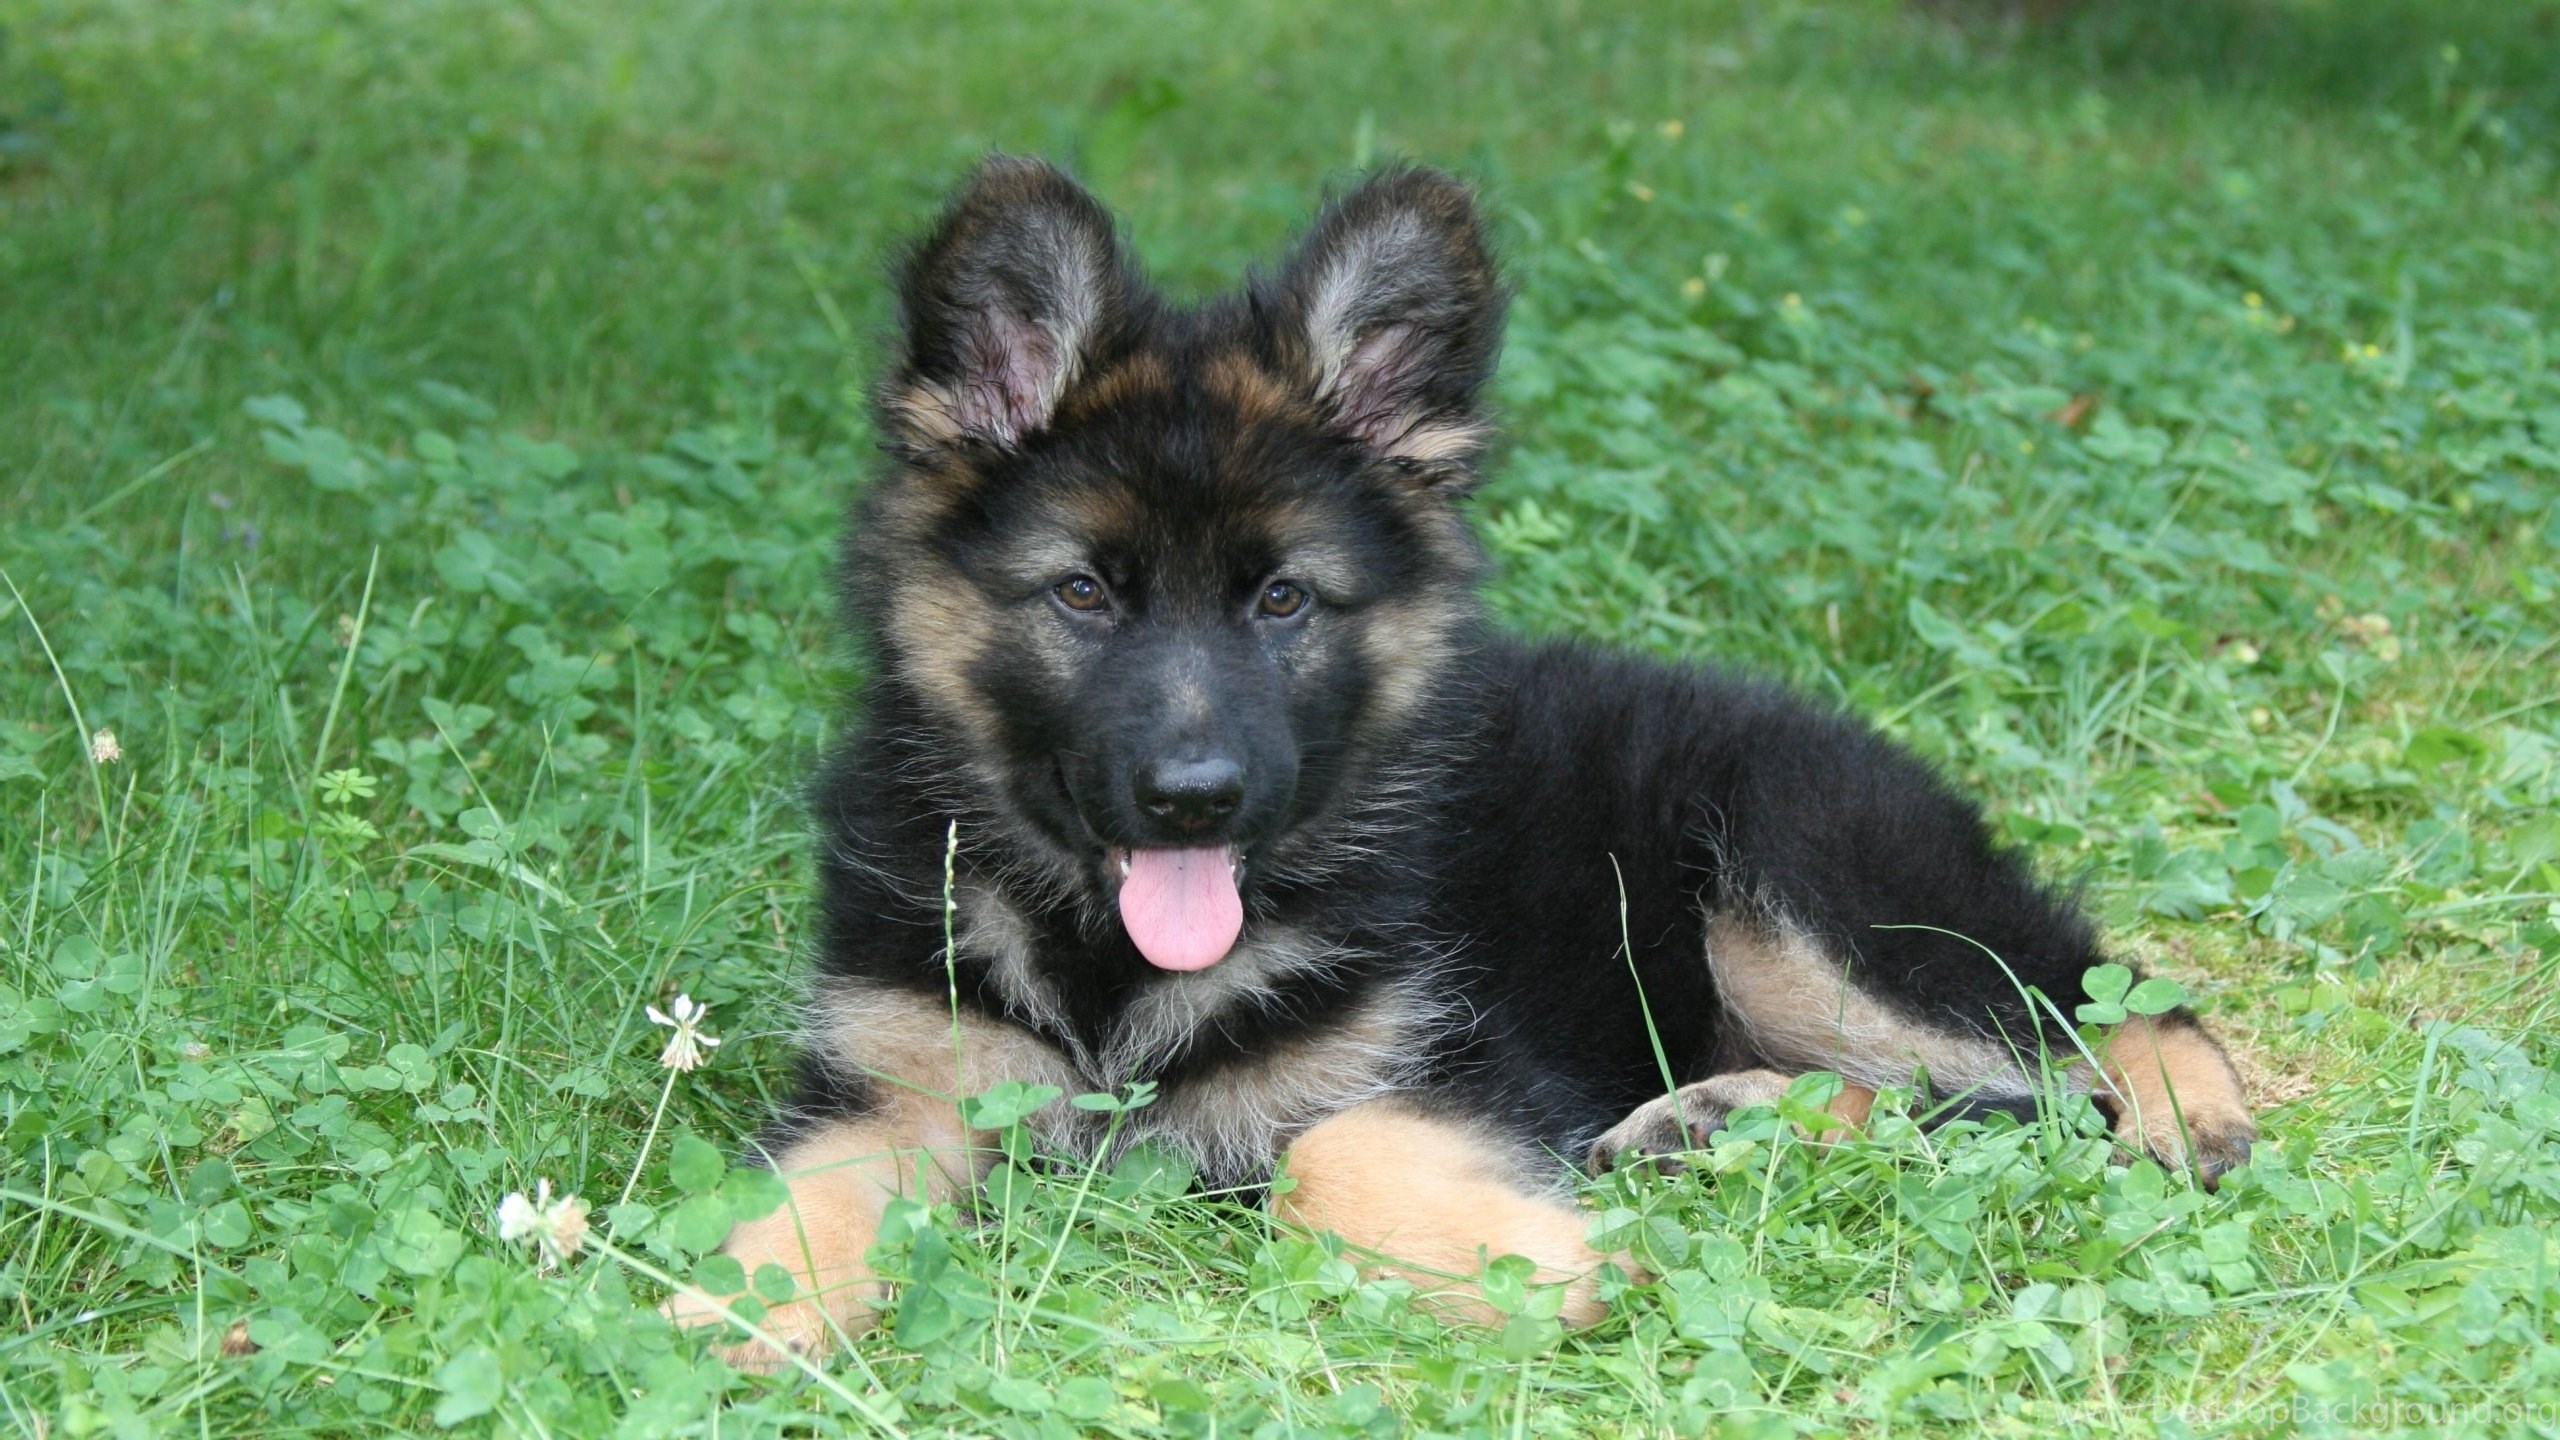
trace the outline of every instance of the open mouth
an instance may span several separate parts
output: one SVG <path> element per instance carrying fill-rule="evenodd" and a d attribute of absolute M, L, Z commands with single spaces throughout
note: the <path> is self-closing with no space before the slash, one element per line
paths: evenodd
<path fill-rule="evenodd" d="M 1119 877 L 1118 905 L 1125 929 L 1143 957 L 1158 968 L 1179 972 L 1203 970 L 1223 959 L 1234 947 L 1244 920 L 1239 888 L 1243 857 L 1235 846 L 1186 848 L 1112 848 L 1109 858 Z"/>

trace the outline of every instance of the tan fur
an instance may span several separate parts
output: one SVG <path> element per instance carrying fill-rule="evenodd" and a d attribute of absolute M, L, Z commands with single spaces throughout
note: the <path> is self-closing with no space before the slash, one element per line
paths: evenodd
<path fill-rule="evenodd" d="M 984 483 L 982 474 L 962 457 L 944 452 L 913 458 L 898 474 L 883 481 L 884 494 L 871 520 L 878 534 L 914 547 L 925 546 L 958 506 Z"/>
<path fill-rule="evenodd" d="M 1232 351 L 1213 357 L 1205 368 L 1205 380 L 1210 391 L 1228 404 L 1245 425 L 1292 416 L 1298 408 L 1288 388 L 1248 356 Z"/>
<path fill-rule="evenodd" d="M 1315 1125 L 1290 1148 L 1283 1165 L 1292 1186 L 1271 1198 L 1277 1216 L 1310 1229 L 1331 1231 L 1353 1246 L 1380 1257 L 1371 1270 L 1408 1279 L 1443 1315 L 1495 1325 L 1502 1320 L 1472 1284 L 1488 1259 L 1518 1253 L 1537 1264 L 1537 1282 L 1569 1285 L 1561 1319 L 1571 1326 L 1588 1325 L 1603 1317 L 1594 1275 L 1603 1258 L 1583 1240 L 1586 1217 L 1561 1195 L 1539 1193 L 1531 1157 L 1467 1126 L 1425 1113 L 1393 1097 L 1356 1106 Z"/>
<path fill-rule="evenodd" d="M 954 1101 L 1008 1079 L 1056 1086 L 1063 1095 L 1030 1119 L 1033 1128 L 1071 1154 L 1087 1150 L 1100 1138 L 1097 1117 L 1064 1104 L 1064 1097 L 1113 1086 L 1086 1073 L 1062 1051 L 1019 1026 L 962 1012 L 956 1030 L 948 1008 L 916 994 L 827 979 L 811 1001 L 806 1046 L 824 1064 L 871 1077 L 876 1103 L 870 1114 L 814 1129 L 773 1160 L 792 1197 L 778 1214 L 737 1227 L 723 1247 L 752 1274 L 764 1263 L 780 1264 L 794 1275 L 804 1295 L 774 1310 L 762 1327 L 784 1344 L 810 1351 L 866 1326 L 880 1297 L 864 1259 L 891 1195 L 943 1200 L 974 1184 L 992 1157 L 986 1136 L 965 1130 Z M 1257 1165 L 1283 1138 L 1339 1107 L 1393 1090 L 1413 1055 L 1427 1001 L 1390 987 L 1362 1010 L 1269 1055 L 1204 1076 L 1137 1113 L 1130 1138 L 1151 1137 L 1188 1149 L 1208 1171 L 1228 1176 Z M 1578 1252 L 1579 1218 L 1569 1205 L 1514 1193 L 1514 1216 L 1494 1253 L 1526 1253 L 1550 1270 Z M 1456 1158 L 1479 1187 L 1496 1184 L 1498 1148 L 1471 1139 L 1474 1150 Z M 713 1323 L 716 1313 L 680 1295 L 666 1309 L 681 1324 Z M 731 1348 L 732 1362 L 769 1368 L 781 1358 L 753 1341 Z M 992 906 L 974 932 L 996 942 L 1012 928 Z M 1319 1139 L 1315 1164 L 1322 1175 L 1342 1146 Z M 1442 1177 L 1425 1169 L 1389 1182 L 1436 1187 Z M 1442 1247 L 1423 1262 L 1473 1260 Z"/>
<path fill-rule="evenodd" d="M 1320 596 L 1339 597 L 1360 587 L 1366 566 L 1360 553 L 1344 546 L 1339 519 L 1329 504 L 1321 499 L 1272 495 L 1263 498 L 1254 517 L 1270 535 L 1286 577 L 1312 585 Z"/>
<path fill-rule="evenodd" d="M 1054 1085 L 1072 1094 L 1080 1082 L 1075 1067 L 1062 1052 L 1021 1027 L 983 1018 L 964 1008 L 959 1012 L 955 1047 L 953 1014 L 942 1000 L 831 977 L 821 982 L 811 1002 L 806 1043 L 810 1054 L 831 1067 L 876 1078 L 880 1090 L 933 1096 L 945 1103 L 980 1093 L 1002 1080 Z"/>
<path fill-rule="evenodd" d="M 1045 556 L 1036 560 L 1023 555 L 1024 569 L 1062 578 L 1065 574 L 1094 568 L 1094 553 L 1142 530 L 1147 520 L 1138 496 L 1117 483 L 1096 483 L 1079 486 L 1049 501 L 1049 511 L 1058 527 L 1055 534 L 1046 537 Z"/>
<path fill-rule="evenodd" d="M 1489 427 L 1476 422 L 1444 420 L 1413 425 L 1392 439 L 1384 448 L 1387 455 L 1429 468 L 1461 464 L 1473 459 L 1483 448 L 1489 436 Z"/>
<path fill-rule="evenodd" d="M 880 1297 L 865 1258 L 892 1195 L 944 1200 L 971 1181 L 980 1165 L 952 1107 L 918 1100 L 895 1100 L 870 1117 L 825 1125 L 776 1157 L 775 1170 L 788 1182 L 789 1202 L 773 1215 L 737 1226 L 721 1248 L 744 1265 L 750 1280 L 763 1264 L 778 1264 L 792 1274 L 799 1295 L 769 1312 L 759 1327 L 781 1344 L 805 1353 L 826 1348 L 837 1333 L 852 1335 L 867 1327 Z M 729 1362 L 744 1368 L 774 1369 L 783 1358 L 758 1339 L 724 1347 Z M 680 1291 L 664 1308 L 678 1325 L 712 1324 L 717 1314 Z"/>
<path fill-rule="evenodd" d="M 1173 374 L 1166 362 L 1155 354 L 1142 352 L 1132 356 L 1066 397 L 1063 413 L 1078 416 L 1099 413 L 1148 393 L 1169 390 L 1173 383 Z"/>
<path fill-rule="evenodd" d="M 1708 955 L 1721 997 L 1760 1054 L 1781 1065 L 1834 1071 L 1855 1084 L 1871 1087 L 1908 1083 L 1914 1066 L 1926 1066 L 1933 1088 L 1943 1094 L 1969 1090 L 1987 1099 L 2020 1100 L 2034 1095 L 2032 1081 L 2014 1053 L 1991 1039 L 1921 1026 L 1857 990 L 1838 962 L 1809 937 L 1790 929 L 1762 927 L 1726 914 L 1710 921 Z M 2244 1161 L 2255 1133 L 2235 1071 L 2219 1046 L 2194 1021 L 2135 1017 L 2118 1028 L 2105 1045 L 2105 1084 L 2084 1061 L 2067 1070 L 2064 1083 L 2078 1093 L 2098 1092 L 2113 1112 L 2119 1138 L 2170 1165 L 2192 1164 L 2209 1187 L 2226 1170 Z"/>
<path fill-rule="evenodd" d="M 968 432 L 961 421 L 960 397 L 949 386 L 921 379 L 902 387 L 884 390 L 880 398 L 881 409 L 891 428 L 907 443 L 921 447 L 941 447 L 956 444 Z"/>
<path fill-rule="evenodd" d="M 2125 1142 L 2171 1164 L 2196 1163 L 2209 1180 L 2244 1157 L 2255 1130 L 2235 1068 L 2212 1038 L 2191 1021 L 2135 1016 L 2118 1026 L 2102 1048 L 2107 1093 L 2114 1102 L 2116 1134 Z M 2074 1081 L 2086 1084 L 2088 1066 L 2075 1066 Z"/>
<path fill-rule="evenodd" d="M 1376 723 L 1382 730 L 1399 725 L 1419 711 L 1428 698 L 1432 681 L 1447 670 L 1449 641 L 1466 612 L 1457 598 L 1425 592 L 1379 601 L 1364 618 L 1359 637 L 1361 650 L 1370 667 L 1373 685 L 1369 704 Z"/>
<path fill-rule="evenodd" d="M 968 676 L 985 651 L 992 618 L 974 586 L 947 566 L 917 559 L 918 574 L 901 582 L 890 592 L 884 634 L 892 646 L 901 670 L 945 718 L 961 726 L 981 751 L 993 745 L 993 723 Z"/>
<path fill-rule="evenodd" d="M 2009 1048 L 1986 1038 L 1918 1024 L 1860 991 L 1846 978 L 1841 962 L 1810 937 L 1787 927 L 1769 928 L 1729 915 L 1718 915 L 1709 925 L 1708 958 L 1720 998 L 1746 1031 L 1755 1050 L 1774 1064 L 1799 1070 L 1829 1070 L 1865 1087 L 1909 1084 L 1915 1066 L 1926 1066 L 1934 1087 L 1942 1093 L 1972 1090 L 1986 1097 L 2021 1098 L 2033 1094 L 2033 1083 Z"/>
<path fill-rule="evenodd" d="M 1840 1127 L 1826 1130 L 1816 1137 L 1826 1143 L 1864 1132 L 1871 1118 L 1877 1091 L 1871 1087 L 1844 1082 L 1843 1088 L 1825 1105 L 1827 1111 L 1842 1122 Z"/>
<path fill-rule="evenodd" d="M 790 1202 L 774 1215 L 736 1227 L 722 1248 L 753 1274 L 763 1263 L 779 1264 L 792 1273 L 803 1297 L 774 1309 L 761 1328 L 782 1342 L 805 1351 L 824 1347 L 836 1332 L 856 1333 L 867 1323 L 879 1297 L 864 1259 L 892 1194 L 942 1201 L 974 1183 L 991 1159 L 985 1136 L 965 1130 L 955 1102 L 1007 1078 L 1070 1087 L 1075 1076 L 1060 1054 L 1024 1030 L 961 1012 L 956 1037 L 951 1014 L 916 995 L 824 981 L 811 1006 L 808 1048 L 823 1063 L 872 1076 L 877 1102 L 869 1115 L 819 1126 L 772 1160 L 789 1187 Z M 731 1349 L 732 1362 L 769 1368 L 781 1358 L 752 1340 Z M 681 1295 L 668 1303 L 668 1314 L 682 1324 L 707 1323 L 714 1314 Z"/>

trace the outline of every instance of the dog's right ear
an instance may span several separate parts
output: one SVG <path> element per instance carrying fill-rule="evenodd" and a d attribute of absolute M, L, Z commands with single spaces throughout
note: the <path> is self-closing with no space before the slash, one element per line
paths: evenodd
<path fill-rule="evenodd" d="M 1063 393 L 1124 330 L 1144 294 L 1120 246 L 1108 211 L 1063 172 L 1038 160 L 996 154 L 983 161 L 951 198 L 936 226 L 907 256 L 899 286 L 904 354 L 879 392 L 880 413 L 893 444 L 912 453 L 974 443 L 1009 449 L 1048 424 Z"/>

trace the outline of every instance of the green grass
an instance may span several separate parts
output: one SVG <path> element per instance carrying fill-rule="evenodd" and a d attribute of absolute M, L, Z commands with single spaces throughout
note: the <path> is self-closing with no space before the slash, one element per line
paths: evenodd
<path fill-rule="evenodd" d="M 2089 0 L 2068 23 L 2018 29 L 1984 3 L 1952 25 L 1879 0 L 1703 6 L 1045 5 L 1017 13 L 827 4 L 0 0 L 0 1157 L 0 1416 L 21 1435 L 463 1433 L 1550 1434 L 2560 1432 L 2560 1000 L 2560 8 L 2546 0 Z M 1503 565 L 1497 604 L 1520 624 L 1766 667 L 1860 709 L 1967 780 L 2052 873 L 2080 877 L 2122 948 L 2183 981 L 2239 1051 L 2265 1113 L 2261 1163 L 2213 1196 L 2105 1158 L 2082 1118 L 1811 1150 L 1762 1117 L 1679 1181 L 1596 1185 L 1594 1215 L 1657 1272 L 1592 1333 L 1558 1338 L 1527 1295 L 1503 1332 L 1443 1331 L 1325 1248 L 1149 1165 L 1009 1176 L 980 1227 L 918 1214 L 881 1257 L 907 1284 L 891 1327 L 813 1379 L 738 1377 L 655 1320 L 646 1268 L 684 1274 L 759 1185 L 723 1166 L 782 1078 L 805 891 L 794 794 L 847 679 L 829 621 L 828 547 L 869 445 L 857 395 L 877 352 L 883 250 L 988 145 L 1075 161 L 1174 283 L 1206 289 L 1276 243 L 1347 166 L 1402 153 L 1465 167 L 1487 182 L 1522 292 L 1502 385 L 1510 450 L 1479 511 Z M 547 1179 L 590 1200 L 614 1246 L 549 1277 L 492 1232 L 499 1197 Z M 726 1045 L 668 1090 L 644 1003 L 703 998 Z"/>

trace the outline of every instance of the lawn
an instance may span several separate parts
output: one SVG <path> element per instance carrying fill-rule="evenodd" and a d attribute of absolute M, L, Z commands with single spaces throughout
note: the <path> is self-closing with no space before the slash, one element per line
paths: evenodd
<path fill-rule="evenodd" d="M 0 1313 L 0 1419 L 20 1435 L 663 1434 L 2560 1434 L 2560 5 L 2551 0 L 2100 0 L 2023 29 L 1980 2 L 925 7 L 704 0 L 0 0 Z M 906 1281 L 887 1330 L 813 1374 L 735 1374 L 652 1308 L 766 1187 L 729 1164 L 784 1080 L 807 881 L 796 793 L 850 678 L 826 593 L 831 544 L 871 453 L 860 394 L 880 351 L 883 257 L 969 159 L 995 145 L 1071 161 L 1177 286 L 1223 285 L 1370 158 L 1429 158 L 1485 184 L 1520 294 L 1500 388 L 1508 447 L 1478 510 L 1510 621 L 1769 670 L 1865 714 L 1988 797 L 2004 834 L 2085 890 L 2120 949 L 2179 981 L 2236 1049 L 2263 1117 L 2256 1162 L 2210 1196 L 2149 1165 L 2110 1166 L 2088 1112 L 1821 1147 L 1757 1112 L 1683 1176 L 1595 1183 L 1593 1221 L 1651 1268 L 1598 1329 L 1565 1337 L 1500 1273 L 1501 1330 L 1446 1330 L 1339 1257 L 1165 1163 L 1007 1165 L 979 1214 L 907 1213 L 879 1261 Z M 590 1242 L 554 1272 L 496 1233 L 500 1199 L 547 1183 L 592 1205 Z M 687 993 L 723 1043 L 692 1073 L 663 1070 L 647 1007 Z"/>

